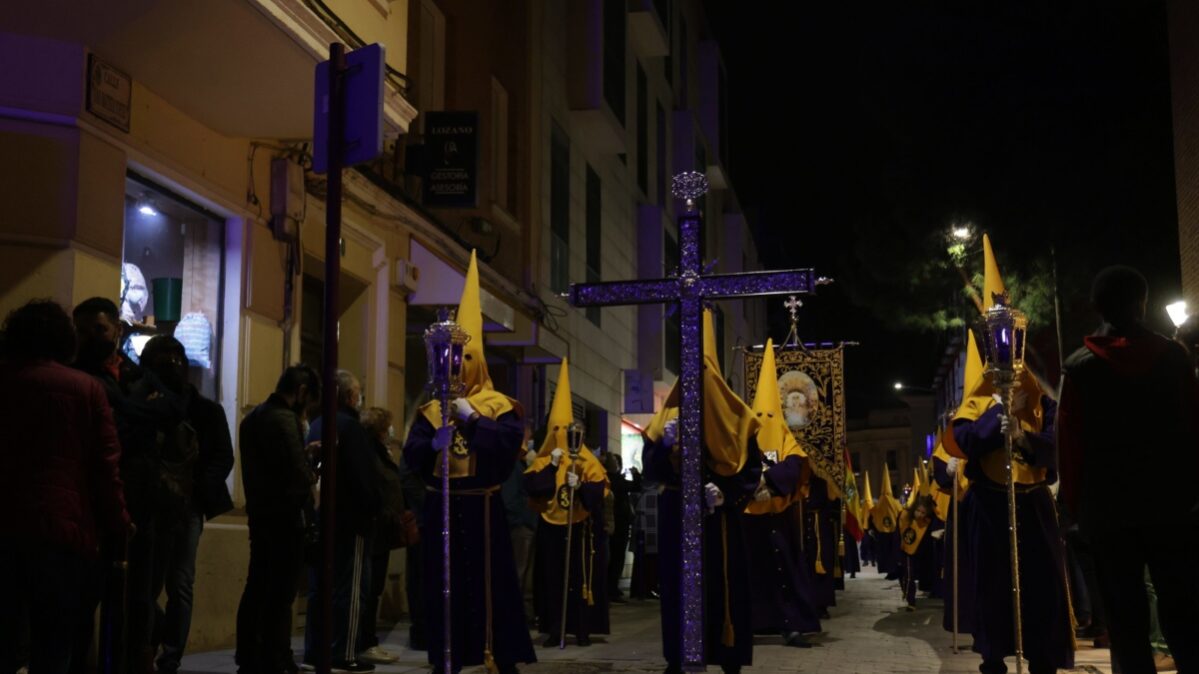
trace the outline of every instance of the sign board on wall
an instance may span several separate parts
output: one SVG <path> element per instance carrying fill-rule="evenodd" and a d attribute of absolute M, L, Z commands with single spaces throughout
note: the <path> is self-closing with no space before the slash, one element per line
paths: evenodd
<path fill-rule="evenodd" d="M 441 208 L 474 208 L 477 204 L 478 160 L 478 114 L 474 111 L 435 111 L 426 113 L 425 123 L 426 173 L 424 179 L 423 200 L 425 206 Z"/>
<path fill-rule="evenodd" d="M 88 72 L 86 106 L 87 111 L 127 133 L 130 131 L 131 111 L 132 80 L 129 75 L 100 59 L 94 54 L 88 54 Z"/>

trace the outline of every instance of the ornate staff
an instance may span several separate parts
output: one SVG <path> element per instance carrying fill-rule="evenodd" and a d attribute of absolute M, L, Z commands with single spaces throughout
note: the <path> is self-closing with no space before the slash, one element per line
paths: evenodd
<path fill-rule="evenodd" d="M 1009 300 L 1007 293 L 993 293 L 994 305 L 976 322 L 985 368 L 1001 398 L 1005 417 L 1009 418 L 1009 424 L 1019 422 L 1011 417 L 1015 389 L 1020 385 L 1019 378 L 1025 368 L 1024 358 L 1028 317 L 1008 304 Z M 1023 674 L 1023 653 L 1021 595 L 1018 550 L 1016 497 L 1014 475 L 1013 439 L 1010 432 L 1005 434 L 1004 443 L 1006 454 L 1006 483 L 1008 507 L 1014 629 L 1017 674 Z"/>
<path fill-rule="evenodd" d="M 470 337 L 451 317 L 449 309 L 443 308 L 438 311 L 438 321 L 430 325 L 424 333 L 428 363 L 427 391 L 440 403 L 442 427 L 450 426 L 450 402 L 465 392 L 463 377 L 463 350 Z M 450 470 L 450 447 L 442 451 L 441 464 L 442 484 L 443 604 L 443 627 L 444 641 L 443 666 L 446 674 L 452 673 L 451 570 L 450 513 L 451 507 Z"/>
<path fill-rule="evenodd" d="M 958 595 L 959 589 L 959 525 L 958 520 L 959 516 L 958 501 L 958 477 L 956 472 L 950 476 L 953 485 L 952 498 L 952 512 L 953 524 L 952 531 L 953 541 L 952 554 L 953 576 L 952 633 L 952 648 L 955 655 L 959 652 L 958 642 L 959 628 L 959 599 Z M 961 470 L 960 463 L 957 470 Z"/>
<path fill-rule="evenodd" d="M 570 567 L 572 548 L 572 542 L 574 494 L 575 490 L 568 487 L 567 529 L 561 610 L 560 633 L 559 649 L 565 649 L 565 640 L 568 602 Z M 567 427 L 568 450 L 571 463 L 567 469 L 568 473 L 576 470 L 577 462 L 581 449 L 584 430 L 582 425 L 576 422 Z"/>

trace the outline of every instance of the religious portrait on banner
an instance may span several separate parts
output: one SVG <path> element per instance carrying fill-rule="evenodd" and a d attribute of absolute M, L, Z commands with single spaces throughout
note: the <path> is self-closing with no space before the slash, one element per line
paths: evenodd
<path fill-rule="evenodd" d="M 847 442 L 846 429 L 843 360 L 843 346 L 810 350 L 795 345 L 776 350 L 776 362 L 780 400 L 786 422 L 796 439 L 809 455 L 813 472 L 829 483 L 830 494 L 835 497 L 841 494 L 845 480 L 844 448 Z M 746 400 L 752 400 L 755 394 L 762 360 L 762 353 L 747 349 L 745 360 Z"/>

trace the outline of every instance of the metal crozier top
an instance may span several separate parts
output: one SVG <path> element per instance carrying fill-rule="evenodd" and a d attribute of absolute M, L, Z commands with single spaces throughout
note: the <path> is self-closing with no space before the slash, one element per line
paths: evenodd
<path fill-rule="evenodd" d="M 695 200 L 705 195 L 708 190 L 709 186 L 706 176 L 702 173 L 693 171 L 678 174 L 673 178 L 672 187 L 672 194 L 677 198 L 684 200 L 689 210 L 693 211 L 695 206 Z"/>

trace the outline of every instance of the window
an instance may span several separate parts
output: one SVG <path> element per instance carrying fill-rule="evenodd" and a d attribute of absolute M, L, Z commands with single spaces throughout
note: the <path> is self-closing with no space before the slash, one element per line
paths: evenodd
<path fill-rule="evenodd" d="M 597 453 L 608 451 L 608 430 L 607 426 L 608 412 L 603 408 L 588 401 L 583 401 L 584 413 L 575 417 L 583 419 L 584 427 L 584 442 L 591 449 Z"/>
<path fill-rule="evenodd" d="M 491 141 L 490 145 L 491 159 L 491 177 L 492 199 L 494 203 L 505 209 L 510 208 L 508 176 L 509 158 L 508 154 L 509 142 L 509 126 L 508 122 L 509 100 L 508 93 L 501 83 L 493 77 L 491 83 Z"/>
<path fill-rule="evenodd" d="M 667 150 L 667 142 L 666 113 L 660 101 L 656 105 L 657 122 L 656 151 L 656 198 L 659 206 L 665 206 L 666 202 Z"/>
<path fill-rule="evenodd" d="M 302 275 L 300 332 L 301 336 L 301 362 L 320 368 L 323 361 L 324 329 L 324 281 L 306 273 Z"/>
<path fill-rule="evenodd" d="M 553 291 L 559 293 L 569 291 L 570 279 L 569 267 L 570 213 L 570 157 L 569 138 L 559 125 L 553 123 L 551 133 L 551 172 L 550 207 L 551 229 L 550 243 L 551 249 L 551 273 L 550 286 Z"/>
<path fill-rule="evenodd" d="M 666 368 L 679 375 L 681 359 L 680 354 L 681 318 L 676 304 L 667 305 L 667 316 L 664 328 L 664 361 Z M 677 273 L 679 262 L 679 247 L 678 242 L 674 235 L 666 231 L 664 250 L 664 276 Z"/>
<path fill-rule="evenodd" d="M 134 326 L 121 349 L 135 363 L 145 344 L 155 335 L 172 335 L 184 345 L 189 363 L 189 381 L 208 399 L 218 400 L 222 282 L 224 267 L 224 219 L 132 173 L 126 178 L 124 242 L 119 304 L 121 319 Z"/>
<path fill-rule="evenodd" d="M 624 127 L 626 119 L 625 63 L 626 47 L 626 13 L 625 0 L 604 0 L 603 49 L 603 88 L 604 96 L 620 124 Z"/>
<path fill-rule="evenodd" d="M 853 468 L 857 471 L 861 471 L 861 458 L 859 452 L 851 452 L 850 462 L 851 462 Z M 860 485 L 859 489 L 864 489 L 864 487 Z"/>
<path fill-rule="evenodd" d="M 897 452 L 894 450 L 888 450 L 886 453 L 886 464 L 888 468 L 894 470 L 898 468 L 897 456 Z"/>
<path fill-rule="evenodd" d="M 637 164 L 636 168 L 637 183 L 643 195 L 648 195 L 648 116 L 647 83 L 645 72 L 639 61 L 636 67 L 636 104 Z"/>
<path fill-rule="evenodd" d="M 585 235 L 586 241 L 586 283 L 593 283 L 601 280 L 602 210 L 602 184 L 598 175 L 589 164 L 586 173 Z M 601 323 L 601 307 L 586 307 L 586 317 L 598 327 Z"/>
<path fill-rule="evenodd" d="M 420 0 L 418 10 L 418 39 L 416 57 L 416 79 L 414 90 L 416 107 L 421 111 L 444 110 L 444 98 L 446 63 L 446 27 L 445 16 L 432 0 Z"/>

